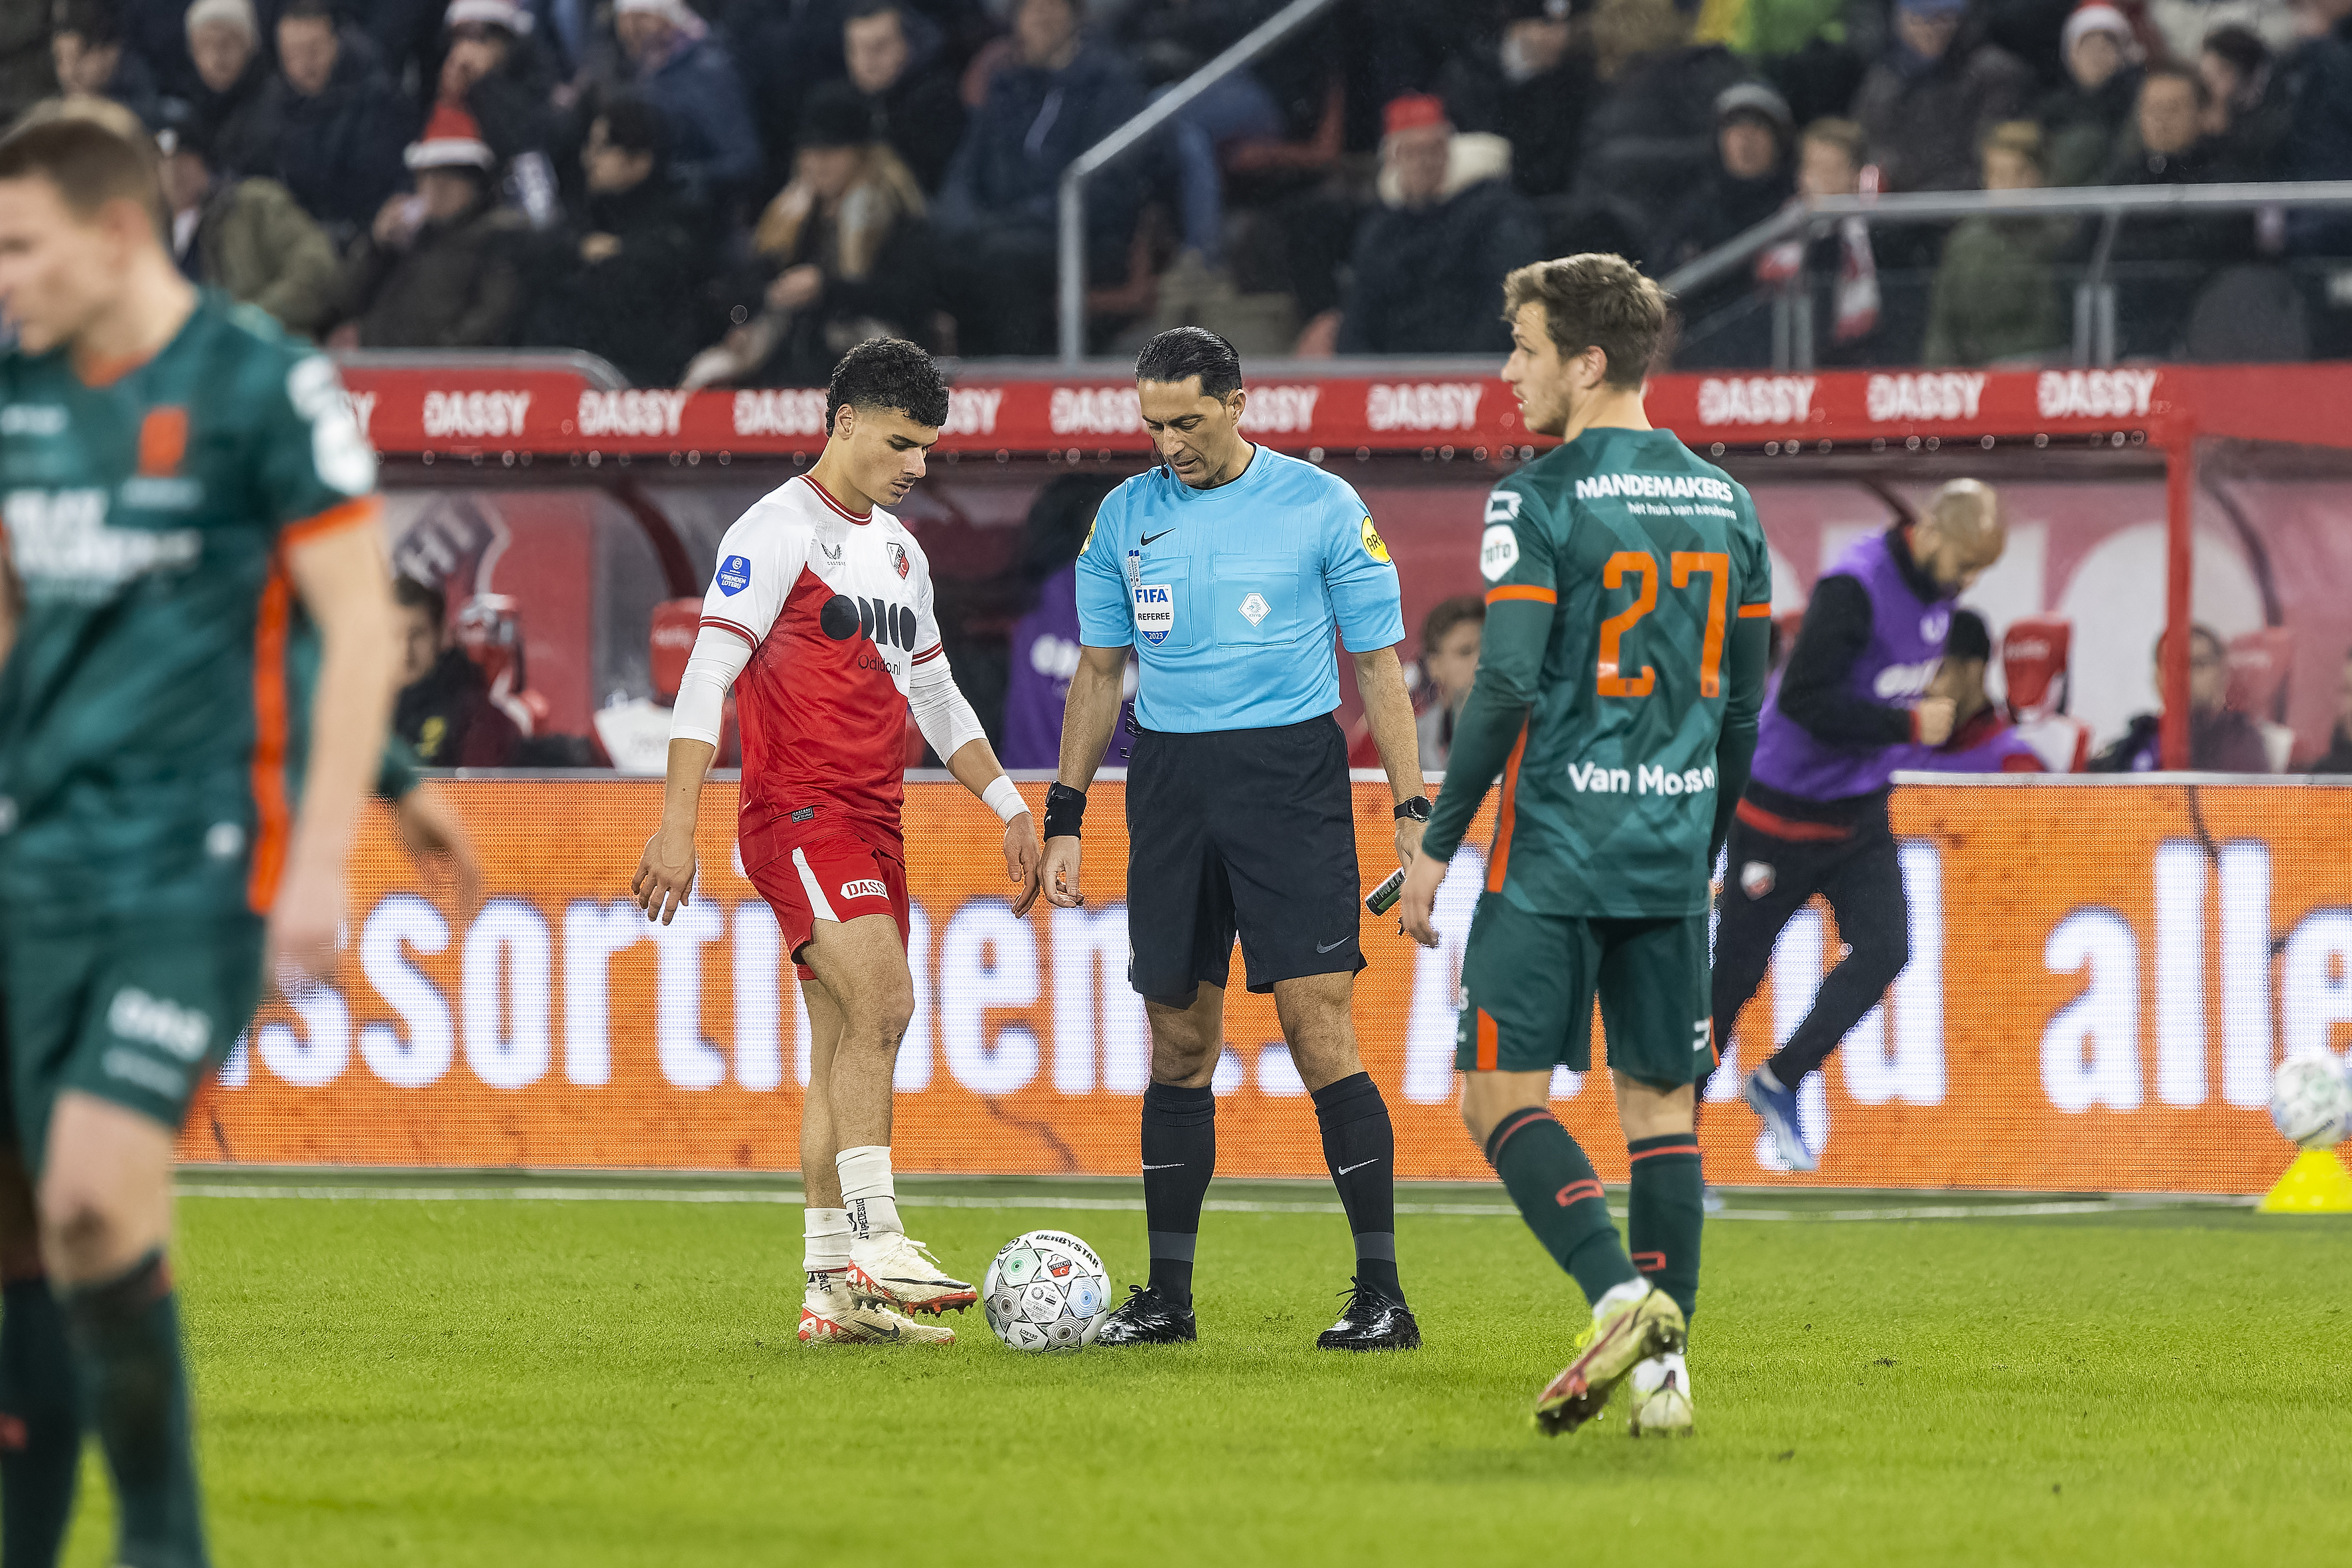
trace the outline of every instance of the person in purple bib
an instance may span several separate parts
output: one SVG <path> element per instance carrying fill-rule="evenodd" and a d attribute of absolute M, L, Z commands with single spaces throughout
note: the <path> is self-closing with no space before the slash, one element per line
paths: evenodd
<path fill-rule="evenodd" d="M 1772 1133 L 1782 1159 L 1793 1170 L 1814 1170 L 1819 1159 L 1799 1127 L 1797 1090 L 1886 990 L 1909 960 L 1906 891 L 1886 811 L 1892 774 L 1915 766 L 1952 737 L 1956 703 L 1930 693 L 1955 620 L 1952 601 L 2001 556 L 2006 529 L 1996 493 L 1978 480 L 1954 480 L 1938 489 L 1923 517 L 1857 543 L 1818 581 L 1781 680 L 1763 711 L 1752 772 L 1729 831 L 1712 984 L 1715 1040 L 1728 1042 L 1740 1010 L 1759 989 L 1781 928 L 1817 892 L 1828 900 L 1848 954 L 1822 983 L 1811 1009 L 1778 1052 L 1747 1074 L 1743 1095 Z"/>

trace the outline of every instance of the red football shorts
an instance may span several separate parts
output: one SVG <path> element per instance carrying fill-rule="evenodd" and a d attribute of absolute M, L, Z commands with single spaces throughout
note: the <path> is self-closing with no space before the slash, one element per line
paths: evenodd
<path fill-rule="evenodd" d="M 816 920 L 845 922 L 868 915 L 887 914 L 896 921 L 903 947 L 909 935 L 910 910 L 902 851 L 898 844 L 884 845 L 847 832 L 838 823 L 829 823 L 804 837 L 788 836 L 777 853 L 756 868 L 747 867 L 747 875 L 777 915 L 786 951 L 794 956 L 796 972 L 803 981 L 814 977 L 798 956 L 811 939 Z"/>

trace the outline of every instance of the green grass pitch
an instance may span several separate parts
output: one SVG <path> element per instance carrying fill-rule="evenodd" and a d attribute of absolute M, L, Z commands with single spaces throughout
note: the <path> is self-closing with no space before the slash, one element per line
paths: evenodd
<path fill-rule="evenodd" d="M 1402 1218 L 1399 1245 L 1426 1349 L 1360 1359 L 1314 1351 L 1346 1275 L 1345 1228 L 1323 1187 L 1220 1185 L 1213 1198 L 1263 1200 L 1267 1211 L 1211 1213 L 1203 1228 L 1198 1346 L 1034 1358 L 1000 1348 L 977 1310 L 956 1318 L 952 1348 L 808 1351 L 796 1343 L 800 1209 L 759 1202 L 185 1198 L 179 1246 L 216 1560 L 225 1565 L 931 1563 L 2274 1563 L 2329 1561 L 2352 1533 L 2352 1226 L 2211 1207 L 1833 1223 L 1829 1209 L 1939 1199 L 1814 1199 L 1814 1218 L 1713 1222 L 1691 1358 L 1700 1435 L 1685 1442 L 1629 1441 L 1621 1402 L 1599 1427 L 1554 1441 L 1529 1429 L 1531 1396 L 1565 1362 L 1582 1302 L 1488 1188 L 1406 1192 L 1407 1202 L 1487 1209 Z M 1098 1246 L 1123 1286 L 1144 1262 L 1131 1186 L 911 1182 L 910 1228 L 975 1281 L 1000 1243 L 1028 1228 L 1068 1228 Z M 68 1561 L 102 1564 L 110 1527 L 94 1454 Z M 1106 1207 L 941 1207 L 1076 1198 Z"/>

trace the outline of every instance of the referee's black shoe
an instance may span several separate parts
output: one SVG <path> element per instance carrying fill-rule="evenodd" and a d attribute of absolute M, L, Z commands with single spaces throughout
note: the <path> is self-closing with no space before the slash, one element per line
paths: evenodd
<path fill-rule="evenodd" d="M 1422 1341 L 1417 1321 L 1403 1301 L 1359 1278 L 1351 1281 L 1352 1289 L 1339 1321 L 1318 1338 L 1318 1348 L 1361 1352 L 1420 1348 Z"/>
<path fill-rule="evenodd" d="M 1095 1342 L 1098 1345 L 1168 1344 L 1195 1342 L 1197 1336 L 1195 1318 L 1191 1306 L 1147 1286 L 1132 1286 L 1129 1300 L 1112 1312 L 1104 1322 Z"/>

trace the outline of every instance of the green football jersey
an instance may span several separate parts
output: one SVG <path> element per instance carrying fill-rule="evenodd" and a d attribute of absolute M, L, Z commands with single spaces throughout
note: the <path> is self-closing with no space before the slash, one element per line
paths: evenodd
<path fill-rule="evenodd" d="M 1504 783 L 1486 885 L 1530 913 L 1599 917 L 1662 917 L 1695 914 L 1708 907 L 1710 841 L 1721 807 L 1743 782 L 1760 696 L 1771 585 L 1768 549 L 1747 491 L 1667 432 L 1595 428 L 1514 473 L 1488 496 L 1479 554 L 1490 609 L 1476 675 L 1424 847 L 1449 857 L 1497 771 Z M 1739 738 L 1727 791 L 1718 751 L 1727 721 Z"/>
<path fill-rule="evenodd" d="M 100 386 L 87 385 L 64 352 L 0 356 L 0 518 L 26 603 L 0 685 L 0 894 L 12 909 L 175 914 L 268 907 L 291 815 L 289 656 L 302 632 L 283 551 L 298 538 L 372 517 L 374 465 L 329 361 L 255 309 L 207 290 L 183 328 L 155 357 Z"/>

